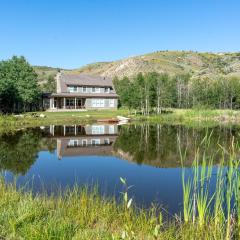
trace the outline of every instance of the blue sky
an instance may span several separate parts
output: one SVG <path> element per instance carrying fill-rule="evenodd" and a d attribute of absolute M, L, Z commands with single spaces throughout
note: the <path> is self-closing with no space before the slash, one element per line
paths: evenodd
<path fill-rule="evenodd" d="M 76 68 L 88 63 L 99 61 L 109 61 L 159 50 L 173 50 L 218 51 L 240 51 L 240 0 L 234 0 L 108 0 L 37 0 L 0 0 L 0 59 L 6 59 L 14 55 L 24 55 L 32 65 L 43 65 L 68 68 Z"/>

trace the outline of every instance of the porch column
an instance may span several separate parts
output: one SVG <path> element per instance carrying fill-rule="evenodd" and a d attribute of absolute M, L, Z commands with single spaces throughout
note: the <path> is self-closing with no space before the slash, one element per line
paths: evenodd
<path fill-rule="evenodd" d="M 66 126 L 64 124 L 63 128 L 64 132 L 64 136 L 65 136 L 66 130 Z"/>
<path fill-rule="evenodd" d="M 52 98 L 50 98 L 49 103 L 49 107 L 51 110 L 52 106 Z"/>
<path fill-rule="evenodd" d="M 55 133 L 54 130 L 55 126 L 54 125 L 50 125 L 50 133 L 53 137 Z"/>
<path fill-rule="evenodd" d="M 75 137 L 77 134 L 77 129 L 76 125 L 74 125 L 75 131 Z"/>
<path fill-rule="evenodd" d="M 49 105 L 50 109 L 53 109 L 54 99 L 52 98 L 50 98 L 50 105 L 49 103 L 50 107 Z"/>
<path fill-rule="evenodd" d="M 75 98 L 75 110 L 76 108 L 76 96 Z"/>
<path fill-rule="evenodd" d="M 63 103 L 63 107 L 65 110 L 66 106 L 66 98 L 64 96 Z"/>

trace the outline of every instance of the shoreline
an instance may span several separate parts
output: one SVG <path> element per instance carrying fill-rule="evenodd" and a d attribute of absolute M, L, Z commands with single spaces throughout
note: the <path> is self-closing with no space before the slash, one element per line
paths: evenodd
<path fill-rule="evenodd" d="M 129 117 L 132 123 L 166 124 L 171 125 L 182 125 L 188 127 L 206 127 L 240 125 L 240 110 L 219 110 L 185 109 L 166 109 L 167 113 L 163 113 L 159 115 L 154 114 L 147 116 L 131 114 L 129 110 L 121 109 L 114 111 L 109 110 L 97 111 L 75 112 L 44 112 L 28 113 L 16 115 L 0 115 L 0 132 L 6 132 L 31 127 L 36 127 L 49 125 L 80 124 L 90 124 L 95 123 L 99 120 L 109 118 L 114 118 L 120 115 L 125 117 Z M 40 115 L 45 115 L 41 119 Z"/>

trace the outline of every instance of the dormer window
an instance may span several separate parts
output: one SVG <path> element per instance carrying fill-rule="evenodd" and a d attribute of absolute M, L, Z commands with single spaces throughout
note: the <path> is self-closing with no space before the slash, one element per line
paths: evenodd
<path fill-rule="evenodd" d="M 69 92 L 77 92 L 77 86 L 69 86 L 68 89 Z"/>
<path fill-rule="evenodd" d="M 98 87 L 92 87 L 92 93 L 100 93 L 100 88 Z"/>
<path fill-rule="evenodd" d="M 109 93 L 110 92 L 110 88 L 106 87 L 105 86 L 104 91 L 105 93 Z"/>

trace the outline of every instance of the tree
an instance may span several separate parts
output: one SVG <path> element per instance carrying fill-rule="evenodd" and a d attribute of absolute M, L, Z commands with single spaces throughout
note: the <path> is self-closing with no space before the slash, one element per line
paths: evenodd
<path fill-rule="evenodd" d="M 42 88 L 43 90 L 43 91 L 47 92 L 52 93 L 56 91 L 56 81 L 53 75 L 49 75 L 47 79 L 47 82 L 43 84 Z"/>
<path fill-rule="evenodd" d="M 229 101 L 229 105 L 230 109 L 237 108 L 239 107 L 240 99 L 240 82 L 238 78 L 236 77 L 232 77 L 227 81 L 228 83 L 228 91 Z"/>
<path fill-rule="evenodd" d="M 203 106 L 213 108 L 225 108 L 236 109 L 240 107 L 240 81 L 239 77 L 231 77 L 229 78 L 221 76 L 217 78 L 211 78 L 207 77 L 203 78 L 191 78 L 190 74 L 178 75 L 172 77 L 167 74 L 161 74 L 154 72 L 144 74 L 140 73 L 131 79 L 125 77 L 121 80 L 118 79 L 116 89 L 120 96 L 120 100 L 123 106 L 125 106 L 131 109 L 141 110 L 142 114 L 148 115 L 151 111 L 155 110 L 159 115 L 163 108 L 170 107 L 186 108 Z"/>
<path fill-rule="evenodd" d="M 178 75 L 174 78 L 176 79 L 177 100 L 177 104 L 178 108 L 185 108 L 190 106 L 190 89 L 189 85 L 190 75 L 188 74 L 180 74 L 182 75 Z"/>
<path fill-rule="evenodd" d="M 27 107 L 31 110 L 33 105 L 38 103 L 39 96 L 40 92 L 37 80 L 37 75 L 34 70 L 26 60 L 24 57 L 18 57 L 14 56 L 9 60 L 0 62 L 0 105 L 4 112 L 11 112 L 18 111 L 21 107 L 25 111 Z"/>
<path fill-rule="evenodd" d="M 175 92 L 175 88 L 173 80 L 170 78 L 168 74 L 160 74 L 154 73 L 153 78 L 153 82 L 152 87 L 153 85 L 153 90 L 151 91 L 155 91 L 154 105 L 152 106 L 156 106 L 156 110 L 157 114 L 160 114 L 162 110 L 162 108 L 171 106 L 173 104 Z"/>
<path fill-rule="evenodd" d="M 130 89 L 130 81 L 128 77 L 125 77 L 121 80 L 120 80 L 117 78 L 114 79 L 114 85 L 117 92 L 120 98 L 120 105 L 121 105 L 125 106 L 130 107 L 130 97 L 129 93 Z"/>
<path fill-rule="evenodd" d="M 0 62 L 0 109 L 1 109 L 6 112 L 13 110 L 14 102 L 15 104 L 16 99 L 18 99 L 18 94 L 15 83 L 14 84 L 14 79 L 9 76 L 10 69 L 11 71 L 10 65 L 7 61 L 4 61 Z"/>

